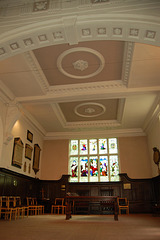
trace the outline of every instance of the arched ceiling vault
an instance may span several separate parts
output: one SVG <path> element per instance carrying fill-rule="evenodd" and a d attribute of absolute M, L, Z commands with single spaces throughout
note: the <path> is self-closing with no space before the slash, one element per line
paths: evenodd
<path fill-rule="evenodd" d="M 52 1 L 29 1 L 14 2 L 14 8 L 8 8 L 5 2 L 1 0 L 0 25 L 1 36 L 0 41 L 0 95 L 4 102 L 18 105 L 19 109 L 43 135 L 45 139 L 56 138 L 64 138 L 98 135 L 114 135 L 118 136 L 127 135 L 144 135 L 155 117 L 159 116 L 160 66 L 160 19 L 158 12 L 160 5 L 157 1 L 143 1 L 143 5 L 136 1 L 100 1 L 79 1 L 79 5 L 72 5 L 74 1 L 56 1 L 57 5 Z"/>

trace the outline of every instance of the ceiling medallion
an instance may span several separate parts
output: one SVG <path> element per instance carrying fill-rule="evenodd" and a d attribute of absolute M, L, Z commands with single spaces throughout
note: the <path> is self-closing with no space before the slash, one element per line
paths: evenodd
<path fill-rule="evenodd" d="M 71 77 L 69 78 L 79 79 L 83 79 L 92 77 L 100 73 L 103 69 L 105 64 L 105 60 L 101 53 L 93 49 L 82 47 L 76 47 L 78 48 L 73 48 L 65 51 L 61 54 L 60 55 L 57 60 L 57 66 L 60 72 L 66 76 Z M 99 65 L 98 69 L 94 72 L 90 74 L 81 76 L 80 75 L 76 75 L 68 73 L 64 68 L 63 70 L 62 62 L 64 58 L 65 57 L 70 54 L 75 52 L 87 52 L 96 56 L 99 60 Z M 75 69 L 75 64 L 76 62 L 76 70 L 77 68 L 80 69 L 81 71 L 85 70 L 83 69 L 88 63 L 88 62 L 83 60 L 79 60 L 72 64 L 73 65 Z M 87 68 L 89 66 L 88 64 Z M 82 69 L 84 70 L 81 70 Z"/>
<path fill-rule="evenodd" d="M 105 106 L 101 104 L 97 103 L 93 103 L 87 102 L 89 103 L 83 103 L 76 106 L 74 110 L 75 114 L 82 117 L 96 117 L 102 115 L 106 110 Z"/>
<path fill-rule="evenodd" d="M 96 111 L 95 110 L 95 109 L 90 107 L 89 107 L 85 109 L 84 108 L 85 113 L 91 114 Z"/>
<path fill-rule="evenodd" d="M 83 71 L 88 68 L 88 62 L 83 60 L 77 60 L 77 61 L 73 63 L 73 65 L 75 69 Z"/>

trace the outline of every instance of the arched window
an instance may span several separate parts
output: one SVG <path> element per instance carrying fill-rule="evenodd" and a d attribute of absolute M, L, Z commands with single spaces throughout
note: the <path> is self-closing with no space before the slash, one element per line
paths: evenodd
<path fill-rule="evenodd" d="M 69 153 L 69 166 L 70 182 L 102 182 L 115 181 L 119 181 L 119 166 L 118 147 L 118 143 L 117 138 L 108 138 L 95 139 L 94 138 L 90 139 L 70 140 Z"/>

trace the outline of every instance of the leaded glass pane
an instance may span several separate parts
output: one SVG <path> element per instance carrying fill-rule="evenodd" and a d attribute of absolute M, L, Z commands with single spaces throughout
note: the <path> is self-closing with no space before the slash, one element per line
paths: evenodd
<path fill-rule="evenodd" d="M 118 147 L 117 138 L 113 138 L 105 139 L 107 138 L 96 139 L 92 138 L 94 139 L 72 140 L 70 142 L 69 155 L 70 153 L 69 166 L 70 182 L 89 182 L 87 181 L 93 182 L 104 181 L 102 182 L 113 181 L 119 181 L 119 175 L 118 152 Z"/>
<path fill-rule="evenodd" d="M 88 146 L 86 138 L 85 140 L 80 140 L 80 155 L 84 155 L 88 154 Z"/>
<path fill-rule="evenodd" d="M 97 154 L 97 139 L 90 139 L 89 142 L 89 150 L 90 154 Z"/>
<path fill-rule="evenodd" d="M 78 155 L 78 140 L 71 140 L 70 145 L 70 155 Z"/>
<path fill-rule="evenodd" d="M 106 156 L 100 156 L 100 160 L 99 158 L 100 162 L 100 181 L 109 181 L 108 168 L 108 157 Z"/>
<path fill-rule="evenodd" d="M 80 181 L 87 182 L 88 180 L 88 159 L 85 155 L 84 157 L 80 157 Z"/>
<path fill-rule="evenodd" d="M 90 166 L 90 181 L 95 182 L 93 181 L 98 181 L 98 157 L 96 156 L 91 156 L 89 160 Z"/>
<path fill-rule="evenodd" d="M 71 174 L 70 181 L 73 182 L 78 182 L 78 157 L 70 157 L 70 176 Z"/>
<path fill-rule="evenodd" d="M 117 143 L 117 139 L 115 138 L 109 138 L 108 142 L 109 140 L 109 154 L 114 154 L 118 153 Z"/>
<path fill-rule="evenodd" d="M 113 181 L 119 181 L 119 170 L 118 157 L 117 155 L 113 155 L 109 157 L 110 163 L 110 180 Z"/>
<path fill-rule="evenodd" d="M 99 154 L 106 154 L 107 152 L 107 139 L 99 139 Z"/>

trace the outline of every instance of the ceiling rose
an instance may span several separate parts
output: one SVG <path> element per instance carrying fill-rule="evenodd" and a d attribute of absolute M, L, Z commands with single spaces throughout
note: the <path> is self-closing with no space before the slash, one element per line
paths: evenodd
<path fill-rule="evenodd" d="M 73 62 L 73 65 L 75 69 L 83 71 L 88 68 L 88 62 L 83 60 L 78 60 L 75 62 Z"/>
<path fill-rule="evenodd" d="M 83 103 L 76 106 L 74 110 L 75 114 L 82 117 L 96 117 L 102 115 L 106 110 L 105 106 L 101 104 L 97 103 L 92 103 L 88 102 L 90 103 Z"/>
<path fill-rule="evenodd" d="M 57 60 L 57 66 L 60 72 L 65 75 L 71 78 L 78 79 L 83 79 L 92 77 L 100 73 L 103 69 L 105 64 L 105 60 L 101 53 L 93 49 L 89 48 L 81 47 L 76 47 L 78 48 L 73 48 L 65 51 L 61 54 L 59 56 Z M 84 75 L 83 76 L 79 75 L 72 74 L 68 72 L 63 68 L 63 64 L 62 63 L 65 57 L 70 54 L 72 53 L 76 53 L 77 52 L 81 52 L 79 53 L 86 52 L 96 56 L 97 57 L 99 61 L 99 65 L 98 69 L 97 69 L 92 73 Z M 78 59 L 78 60 L 72 63 L 75 70 L 76 69 L 83 71 L 89 67 L 89 63 L 84 59 Z"/>

